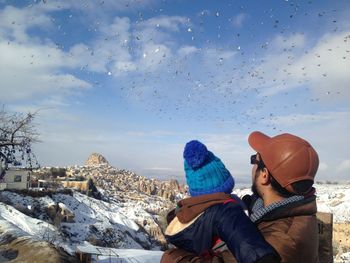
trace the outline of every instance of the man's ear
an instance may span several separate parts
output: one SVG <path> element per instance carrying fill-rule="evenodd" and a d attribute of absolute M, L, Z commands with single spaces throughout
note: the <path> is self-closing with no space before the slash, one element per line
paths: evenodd
<path fill-rule="evenodd" d="M 270 184 L 270 176 L 269 172 L 266 167 L 262 170 L 261 171 L 260 175 L 261 179 L 261 183 L 264 185 L 266 185 Z"/>

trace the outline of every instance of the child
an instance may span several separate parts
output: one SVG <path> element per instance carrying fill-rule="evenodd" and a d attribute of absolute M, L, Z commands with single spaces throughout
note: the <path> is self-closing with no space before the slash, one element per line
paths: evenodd
<path fill-rule="evenodd" d="M 212 152 L 208 151 L 205 145 L 198 141 L 194 140 L 186 144 L 183 155 L 186 179 L 191 197 L 178 202 L 177 208 L 169 213 L 167 217 L 169 224 L 165 232 L 166 239 L 178 248 L 177 251 L 171 250 L 165 252 L 161 262 L 203 262 L 208 259 L 223 252 L 227 254 L 227 247 L 239 262 L 249 263 L 258 262 L 279 262 L 279 256 L 275 251 L 264 239 L 258 230 L 246 215 L 241 207 L 239 198 L 233 195 L 230 195 L 234 186 L 234 179 L 219 158 L 216 157 Z M 178 261 L 186 258 L 188 258 L 188 261 Z M 193 255 L 191 261 L 188 255 Z"/>

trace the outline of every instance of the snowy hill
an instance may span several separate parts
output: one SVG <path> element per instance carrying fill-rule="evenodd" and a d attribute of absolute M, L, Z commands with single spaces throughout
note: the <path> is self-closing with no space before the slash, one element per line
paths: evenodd
<path fill-rule="evenodd" d="M 124 204 L 119 204 L 116 202 L 107 203 L 103 201 L 94 199 L 74 191 L 72 195 L 58 193 L 51 196 L 39 197 L 23 196 L 17 193 L 6 191 L 1 191 L 0 197 L 0 232 L 13 237 L 29 237 L 34 240 L 39 241 L 47 241 L 73 255 L 75 255 L 76 247 L 87 241 L 104 246 L 129 249 L 148 249 L 161 250 L 160 244 L 153 239 L 133 220 L 137 217 L 142 217 L 142 220 L 154 220 L 151 215 L 138 206 L 129 207 Z M 58 226 L 56 221 L 50 219 L 49 212 L 49 207 L 56 204 L 74 214 L 74 222 L 61 222 Z"/>
<path fill-rule="evenodd" d="M 124 262 L 132 262 L 136 260 L 140 262 L 159 262 L 162 254 L 161 249 L 161 244 L 149 235 L 146 230 L 151 224 L 146 222 L 158 223 L 158 216 L 148 212 L 146 203 L 141 200 L 137 201 L 133 200 L 121 202 L 113 198 L 108 202 L 92 198 L 75 191 L 71 194 L 56 193 L 40 197 L 24 196 L 17 193 L 6 191 L 0 191 L 0 252 L 2 248 L 3 241 L 7 236 L 7 243 L 11 244 L 18 238 L 34 240 L 32 242 L 46 241 L 53 244 L 56 248 L 60 248 L 72 255 L 80 248 L 85 247 L 92 250 L 101 247 L 111 247 L 115 253 L 124 258 Z M 334 220 L 335 226 L 349 227 L 350 221 L 350 185 L 330 185 L 320 184 L 316 186 L 318 196 L 317 200 L 319 211 L 330 212 L 334 213 Z M 335 262 L 350 262 L 350 254 L 344 239 L 341 249 L 337 251 Z M 62 219 L 59 223 L 52 217 L 52 207 L 56 207 L 60 212 L 70 216 L 71 220 L 68 222 Z M 247 189 L 236 189 L 235 193 L 240 196 L 251 192 Z M 162 209 L 161 198 L 157 203 L 153 203 L 154 209 Z M 104 262 L 108 262 L 110 257 L 106 256 Z M 98 259 L 104 259 L 100 255 Z M 168 205 L 167 200 L 163 203 Z M 60 262 L 70 262 L 68 261 L 56 261 Z"/>
<path fill-rule="evenodd" d="M 47 209 L 51 206 L 58 204 L 74 214 L 74 222 L 67 223 L 63 222 L 59 225 L 61 232 L 57 239 L 59 243 L 63 242 L 66 237 L 73 244 L 69 247 L 68 252 L 75 251 L 74 245 L 93 238 L 97 239 L 103 237 L 102 242 L 108 243 L 111 238 L 115 246 L 121 248 L 159 248 L 139 226 L 134 220 L 139 215 L 147 216 L 149 214 L 139 207 L 132 209 L 128 209 L 115 202 L 107 203 L 103 201 L 95 199 L 74 191 L 72 196 L 65 194 L 53 194 L 52 197 L 47 196 L 38 198 L 34 198 L 30 196 L 24 196 L 11 192 L 5 191 L 0 193 L 1 200 L 15 207 L 0 203 L 1 211 L 0 218 L 12 223 L 15 217 L 16 223 L 16 227 L 28 234 L 37 237 L 41 235 L 44 228 L 49 236 L 58 229 L 50 224 L 44 222 L 55 223 L 50 221 Z M 23 211 L 27 214 L 37 218 L 32 218 L 17 210 Z M 125 210 L 129 210 L 127 214 Z"/>
<path fill-rule="evenodd" d="M 317 187 L 317 201 L 318 211 L 333 213 L 333 217 L 334 223 L 350 223 L 350 184 L 345 185 L 339 184 L 318 184 Z"/>

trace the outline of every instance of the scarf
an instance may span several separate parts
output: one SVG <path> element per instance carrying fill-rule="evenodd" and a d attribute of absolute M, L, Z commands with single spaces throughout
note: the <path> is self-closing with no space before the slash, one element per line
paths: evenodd
<path fill-rule="evenodd" d="M 293 196 L 271 204 L 265 207 L 264 208 L 263 199 L 259 197 L 255 202 L 252 208 L 252 213 L 250 216 L 250 218 L 252 222 L 256 222 L 261 219 L 268 213 L 278 208 L 297 202 L 302 200 L 306 197 L 300 195 L 296 195 L 294 196 Z"/>

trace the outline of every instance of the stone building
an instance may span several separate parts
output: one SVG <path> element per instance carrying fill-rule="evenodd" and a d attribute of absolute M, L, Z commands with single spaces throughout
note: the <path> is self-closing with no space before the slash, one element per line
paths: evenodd
<path fill-rule="evenodd" d="M 0 182 L 0 190 L 9 189 L 26 189 L 29 187 L 29 183 L 30 171 L 26 169 L 20 168 L 9 168 L 9 169 L 5 171 L 5 173 Z"/>

